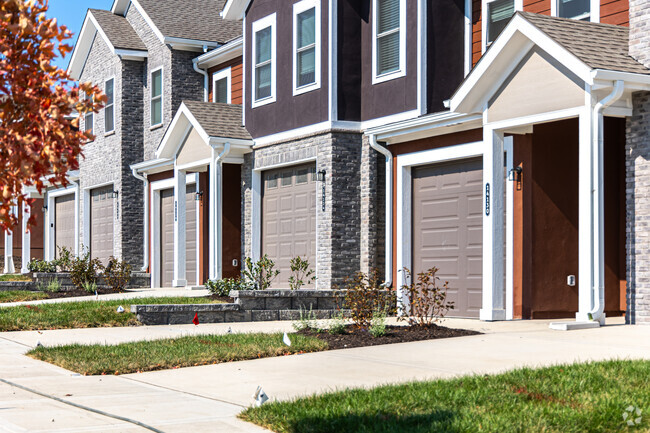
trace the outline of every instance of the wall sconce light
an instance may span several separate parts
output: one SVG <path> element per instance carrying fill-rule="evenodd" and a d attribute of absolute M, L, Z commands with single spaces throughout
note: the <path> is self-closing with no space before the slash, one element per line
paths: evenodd
<path fill-rule="evenodd" d="M 45 213 L 46 211 L 47 213 L 48 207 L 47 205 L 43 205 L 42 207 L 42 211 Z"/>
<path fill-rule="evenodd" d="M 203 197 L 203 191 L 198 191 L 200 192 L 196 192 L 195 197 L 195 201 L 202 201 Z"/>
<path fill-rule="evenodd" d="M 317 181 L 321 182 L 325 182 L 326 178 L 326 170 L 321 170 L 317 172 Z"/>
<path fill-rule="evenodd" d="M 521 166 L 517 166 L 509 171 L 508 175 L 508 179 L 509 181 L 513 181 L 520 182 L 522 173 L 523 170 Z"/>
<path fill-rule="evenodd" d="M 115 198 L 114 199 L 118 198 L 119 194 L 119 191 L 114 190 L 111 194 L 111 198 Z"/>

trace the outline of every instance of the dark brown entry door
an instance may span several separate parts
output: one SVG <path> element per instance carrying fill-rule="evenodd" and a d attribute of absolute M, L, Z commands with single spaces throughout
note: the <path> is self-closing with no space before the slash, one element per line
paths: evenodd
<path fill-rule="evenodd" d="M 413 251 L 413 275 L 433 267 L 439 268 L 438 276 L 444 281 L 449 281 L 448 299 L 454 302 L 454 309 L 447 315 L 455 317 L 478 317 L 482 301 L 482 159 L 473 159 L 458 162 L 419 167 L 415 168 L 412 173 L 413 209 L 412 215 L 413 221 L 412 239 Z"/>
<path fill-rule="evenodd" d="M 91 216 L 90 214 L 91 230 L 90 236 L 91 242 L 91 254 L 92 258 L 99 258 L 105 265 L 113 254 L 113 240 L 114 232 L 113 219 L 114 212 L 113 185 L 96 189 L 91 191 Z"/>
<path fill-rule="evenodd" d="M 290 275 L 290 260 L 294 257 L 298 256 L 309 261 L 312 269 L 315 269 L 316 247 L 316 191 L 315 164 L 310 164 L 265 172 L 263 176 L 262 223 L 262 255 L 267 254 L 275 263 L 280 274 L 273 283 L 274 287 L 288 288 L 288 283 Z"/>
<path fill-rule="evenodd" d="M 58 258 L 59 256 L 59 248 L 64 247 L 68 249 L 74 254 L 75 250 L 75 194 L 71 194 L 55 198 L 55 221 L 54 231 L 56 250 L 54 255 Z"/>

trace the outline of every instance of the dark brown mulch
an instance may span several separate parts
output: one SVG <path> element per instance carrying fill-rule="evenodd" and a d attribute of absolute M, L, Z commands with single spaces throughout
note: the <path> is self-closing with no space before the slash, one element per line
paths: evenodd
<path fill-rule="evenodd" d="M 93 293 L 89 293 L 82 289 L 75 289 L 71 290 L 64 290 L 57 292 L 46 292 L 48 299 L 67 298 L 75 297 L 90 296 L 95 294 Z M 113 290 L 109 289 L 98 288 L 97 292 L 99 295 L 116 293 Z"/>
<path fill-rule="evenodd" d="M 455 337 L 477 335 L 482 333 L 469 330 L 449 328 L 433 324 L 429 326 L 386 326 L 386 331 L 385 335 L 378 337 L 374 337 L 366 330 L 360 329 L 353 325 L 347 325 L 344 334 L 331 334 L 326 331 L 320 332 L 312 330 L 303 330 L 298 332 L 301 334 L 316 337 L 327 342 L 329 350 L 349 348 L 389 344 Z"/>

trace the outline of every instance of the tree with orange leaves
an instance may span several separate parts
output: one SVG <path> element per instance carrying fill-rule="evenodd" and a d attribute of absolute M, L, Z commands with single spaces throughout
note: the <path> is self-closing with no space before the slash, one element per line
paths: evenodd
<path fill-rule="evenodd" d="M 8 229 L 16 225 L 18 219 L 10 212 L 13 206 L 33 202 L 24 195 L 24 187 L 31 186 L 42 192 L 46 183 L 64 186 L 68 184 L 67 173 L 78 169 L 84 143 L 94 139 L 91 133 L 79 131 L 79 118 L 89 111 L 98 112 L 105 99 L 98 87 L 87 84 L 75 85 L 66 72 L 52 64 L 57 52 L 63 57 L 73 49 L 64 42 L 73 36 L 66 27 L 58 25 L 56 19 L 47 18 L 48 0 L 0 0 L 0 228 Z M 33 212 L 29 224 L 35 220 Z"/>

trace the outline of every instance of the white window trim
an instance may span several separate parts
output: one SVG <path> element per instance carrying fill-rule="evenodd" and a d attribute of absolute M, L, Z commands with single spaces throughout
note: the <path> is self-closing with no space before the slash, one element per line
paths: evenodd
<path fill-rule="evenodd" d="M 84 123 L 84 132 L 88 131 L 88 126 L 86 121 L 89 115 L 91 118 L 91 128 L 90 128 L 94 136 L 96 134 L 94 122 L 95 120 L 95 113 L 91 111 L 90 113 L 84 113 L 83 117 Z M 83 96 L 84 101 L 87 100 L 89 95 L 86 93 L 84 93 L 84 98 Z M 89 84 L 93 84 L 91 83 L 86 83 Z"/>
<path fill-rule="evenodd" d="M 406 0 L 400 0 L 400 51 L 399 70 L 377 76 L 377 13 L 378 9 L 377 0 L 373 0 L 372 9 L 373 7 L 372 26 L 372 81 L 373 85 L 406 76 L 406 48 L 407 34 Z"/>
<path fill-rule="evenodd" d="M 482 36 L 482 53 L 486 53 L 485 52 L 488 46 L 487 38 L 488 38 L 487 32 L 488 28 L 488 22 L 487 24 L 488 16 L 487 5 L 492 2 L 497 0 L 482 0 L 482 30 L 481 28 Z M 515 13 L 519 11 L 523 11 L 523 0 L 514 0 L 514 7 Z M 551 0 L 552 3 L 556 0 Z"/>
<path fill-rule="evenodd" d="M 321 48 L 322 44 L 321 27 L 321 7 L 320 0 L 303 0 L 293 5 L 293 94 L 294 96 L 316 90 L 321 87 Z M 298 35 L 297 19 L 298 15 L 312 8 L 315 8 L 315 81 L 310 84 L 304 85 L 300 87 L 297 86 L 298 80 L 297 65 L 298 67 L 298 43 L 297 39 Z"/>
<path fill-rule="evenodd" d="M 162 66 L 157 68 L 150 71 L 149 78 L 149 82 L 150 90 L 149 88 L 150 110 L 150 114 L 149 118 L 151 127 L 156 127 L 164 124 L 164 71 Z M 154 99 L 153 94 L 153 74 L 159 71 L 161 72 L 161 93 L 160 97 L 161 105 L 161 121 L 157 124 L 152 123 L 152 108 Z"/>
<path fill-rule="evenodd" d="M 276 68 L 277 64 L 276 35 L 276 14 L 274 13 L 252 23 L 252 64 L 251 71 L 252 75 L 251 104 L 252 108 L 254 108 L 276 102 Z M 255 96 L 256 86 L 256 62 L 255 62 L 257 51 L 255 34 L 259 31 L 269 27 L 271 28 L 271 96 L 262 99 L 256 100 Z"/>
<path fill-rule="evenodd" d="M 228 67 L 213 74 L 212 88 L 213 92 L 213 102 L 216 102 L 216 82 L 222 79 L 227 78 L 227 103 L 230 104 L 232 103 L 232 86 L 231 71 L 231 67 Z"/>
<path fill-rule="evenodd" d="M 116 91 L 116 81 L 114 76 L 105 80 L 104 85 L 104 93 L 106 94 L 107 85 L 109 81 L 113 80 L 113 104 L 107 104 L 104 108 L 104 134 L 106 135 L 111 134 L 115 132 L 116 114 L 115 107 Z M 110 108 L 113 112 L 113 127 L 110 131 L 106 129 L 106 111 Z"/>
<path fill-rule="evenodd" d="M 590 21 L 596 23 L 600 22 L 600 0 L 590 0 Z M 561 0 L 551 0 L 551 16 L 559 16 L 559 12 L 558 2 Z"/>

